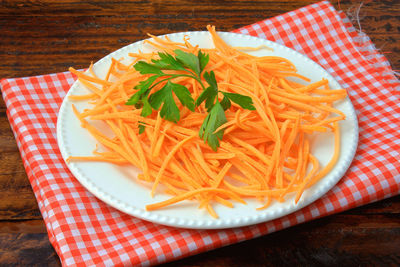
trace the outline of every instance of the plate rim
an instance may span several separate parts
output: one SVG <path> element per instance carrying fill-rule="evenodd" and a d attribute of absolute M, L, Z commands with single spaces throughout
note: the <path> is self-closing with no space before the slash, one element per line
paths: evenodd
<path fill-rule="evenodd" d="M 347 161 L 340 166 L 340 170 L 337 170 L 336 179 L 331 179 L 324 189 L 319 191 L 319 194 L 313 195 L 305 200 L 300 202 L 288 211 L 283 210 L 274 215 L 270 215 L 262 211 L 256 211 L 258 216 L 247 217 L 243 217 L 239 220 L 226 220 L 222 223 L 221 220 L 212 218 L 204 220 L 191 221 L 167 216 L 153 212 L 149 212 L 139 207 L 134 207 L 123 202 L 110 195 L 87 179 L 81 176 L 79 171 L 72 165 L 66 162 L 65 160 L 68 155 L 64 142 L 64 138 L 62 126 L 66 105 L 72 103 L 68 101 L 68 97 L 77 85 L 78 81 L 77 79 L 71 86 L 62 103 L 59 111 L 59 115 L 57 119 L 57 142 L 63 158 L 68 168 L 79 183 L 95 196 L 102 201 L 122 212 L 147 221 L 164 225 L 182 228 L 195 229 L 222 229 L 246 226 L 274 220 L 298 211 L 314 202 L 323 196 L 339 182 L 349 167 L 355 155 L 358 143 L 358 122 L 356 113 L 353 105 L 349 97 L 346 98 L 350 105 L 350 111 L 354 130 L 352 134 L 354 135 L 350 148 L 350 154 L 347 154 Z M 323 72 L 333 81 L 337 84 L 340 85 L 332 75 L 320 65 L 306 56 L 290 48 L 278 43 L 261 38 L 238 33 L 224 32 L 216 32 L 223 38 L 224 35 L 228 35 L 265 42 L 269 45 L 278 47 L 280 49 L 287 50 L 312 64 Z M 148 38 L 130 44 L 120 48 L 110 53 L 94 63 L 94 67 L 101 64 L 109 58 L 133 46 L 142 44 L 146 40 L 152 39 Z M 207 31 L 189 31 L 160 35 L 159 37 L 178 35 L 185 36 L 183 35 L 206 34 L 210 33 Z M 334 170 L 337 166 L 343 155 L 340 155 L 337 163 L 334 165 Z"/>

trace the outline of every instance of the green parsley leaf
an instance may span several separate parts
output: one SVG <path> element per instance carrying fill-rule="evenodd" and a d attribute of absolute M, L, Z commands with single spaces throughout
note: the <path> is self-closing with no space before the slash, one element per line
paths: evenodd
<path fill-rule="evenodd" d="M 217 150 L 224 134 L 224 130 L 214 131 L 226 122 L 225 110 L 230 108 L 233 102 L 245 109 L 256 110 L 250 97 L 244 95 L 219 91 L 217 82 L 213 71 L 202 73 L 209 61 L 209 55 L 199 50 L 197 56 L 178 49 L 174 51 L 175 56 L 164 52 L 158 52 L 159 59 L 153 59 L 151 64 L 140 60 L 133 67 L 142 74 L 151 74 L 146 80 L 139 82 L 134 89 L 138 90 L 126 103 L 126 105 L 133 105 L 137 108 L 142 109 L 141 116 L 145 117 L 152 114 L 153 109 L 157 110 L 161 108 L 160 112 L 160 116 L 165 119 L 177 123 L 180 118 L 180 111 L 175 100 L 177 98 L 183 106 L 187 107 L 190 111 L 195 111 L 195 107 L 200 105 L 204 102 L 208 113 L 200 128 L 199 135 L 213 150 Z M 190 77 L 199 82 L 203 90 L 195 102 L 189 90 L 185 86 L 171 82 L 173 79 L 181 76 Z M 163 72 L 163 70 L 174 70 L 185 71 L 186 73 L 171 74 Z M 143 133 L 146 125 L 144 122 L 139 122 L 139 133 Z M 149 96 L 152 89 L 159 84 L 164 85 Z M 223 94 L 223 99 L 219 101 L 218 96 L 219 92 Z M 209 84 L 207 88 L 203 82 L 203 79 Z"/>
<path fill-rule="evenodd" d="M 171 55 L 166 53 L 159 52 L 158 54 L 160 58 L 161 59 L 156 60 L 154 59 L 151 61 L 155 64 L 154 65 L 161 69 L 172 70 L 185 70 L 185 69 L 182 63 Z"/>
<path fill-rule="evenodd" d="M 187 107 L 190 110 L 194 112 L 195 106 L 193 97 L 191 95 L 190 91 L 184 86 L 183 85 L 170 82 L 171 86 L 172 89 L 175 94 L 183 105 Z"/>
<path fill-rule="evenodd" d="M 209 87 L 205 89 L 207 90 L 202 91 L 202 92 L 199 96 L 196 101 L 196 106 L 199 106 L 202 102 L 206 101 L 206 102 L 205 106 L 208 112 L 210 111 L 214 104 L 215 100 L 217 97 L 218 91 L 214 89 L 216 88 L 210 87 Z"/>
<path fill-rule="evenodd" d="M 211 72 L 205 72 L 203 75 L 204 79 L 208 82 L 209 86 L 200 94 L 196 101 L 196 105 L 198 106 L 203 102 L 205 101 L 205 106 L 208 112 L 210 112 L 211 108 L 213 107 L 218 95 L 218 90 L 217 83 L 215 77 L 215 75 L 213 71 L 209 71 Z"/>
<path fill-rule="evenodd" d="M 230 98 L 228 98 L 224 96 L 224 97 L 220 103 L 222 107 L 224 110 L 224 111 L 230 108 L 231 106 L 231 101 L 228 99 Z"/>
<path fill-rule="evenodd" d="M 207 98 L 205 102 L 205 106 L 207 110 L 207 112 L 211 112 L 210 111 L 214 105 L 216 100 L 217 100 L 218 103 L 217 94 L 218 96 L 218 91 L 213 90 L 213 92 L 210 96 L 210 97 Z"/>
<path fill-rule="evenodd" d="M 186 67 L 194 71 L 194 72 L 198 77 L 200 74 L 200 65 L 199 58 L 196 56 L 194 54 L 185 52 L 179 49 L 177 49 L 173 51 L 176 55 L 176 59 L 177 59 Z"/>
<path fill-rule="evenodd" d="M 136 93 L 130 97 L 126 103 L 124 104 L 127 105 L 136 105 L 140 99 L 141 97 L 141 93 L 140 95 L 138 91 L 137 93 Z"/>
<path fill-rule="evenodd" d="M 143 105 L 141 113 L 141 116 L 145 117 L 149 116 L 152 112 L 152 108 L 147 98 L 143 98 L 142 101 Z"/>
<path fill-rule="evenodd" d="M 139 134 L 140 134 L 144 133 L 145 129 L 145 124 L 143 122 L 139 122 L 139 127 L 138 125 L 139 130 Z"/>
<path fill-rule="evenodd" d="M 224 130 L 221 130 L 215 133 L 214 133 L 216 129 L 222 125 L 227 122 L 227 120 L 223 109 L 220 103 L 217 101 L 208 114 L 205 119 L 200 129 L 199 133 L 199 137 L 206 141 L 211 148 L 215 151 L 217 151 L 219 144 L 219 140 L 222 140 Z"/>
<path fill-rule="evenodd" d="M 209 85 L 210 86 L 214 88 L 216 90 L 218 90 L 217 82 L 215 76 L 214 72 L 212 71 L 208 72 L 205 72 L 203 75 L 204 79 L 206 80 Z"/>
<path fill-rule="evenodd" d="M 148 98 L 144 98 L 139 102 L 142 103 L 142 107 L 141 116 L 145 117 L 149 116 L 152 112 L 152 108 L 147 99 Z M 139 134 L 142 134 L 144 132 L 146 123 L 142 122 L 139 121 L 139 127 L 138 125 L 139 130 Z"/>
<path fill-rule="evenodd" d="M 164 72 L 157 66 L 156 66 L 153 64 L 148 63 L 144 61 L 138 61 L 134 66 L 134 68 L 142 74 L 151 74 L 164 75 Z"/>
<path fill-rule="evenodd" d="M 233 102 L 245 109 L 251 110 L 255 110 L 255 107 L 253 106 L 253 102 L 251 98 L 251 97 L 235 93 L 220 92 L 224 95 L 224 96 L 228 98 Z"/>
<path fill-rule="evenodd" d="M 139 84 L 134 87 L 134 88 L 140 90 L 137 92 L 129 98 L 129 100 L 124 104 L 129 105 L 133 105 L 137 104 L 144 94 L 146 94 L 150 87 L 153 83 L 159 76 L 157 75 L 155 75 L 148 78 L 148 79 L 144 81 L 140 81 Z"/>
<path fill-rule="evenodd" d="M 150 105 L 155 109 L 159 109 L 162 104 L 162 107 L 160 112 L 160 116 L 165 119 L 176 123 L 180 118 L 180 112 L 178 107 L 177 106 L 173 97 L 172 83 L 169 80 L 164 86 L 164 87 L 151 95 L 150 94 L 149 101 Z"/>
<path fill-rule="evenodd" d="M 214 94 L 214 92 L 213 88 L 209 87 L 207 88 L 205 89 L 207 90 L 203 90 L 196 100 L 196 106 L 200 106 L 207 98 L 211 97 L 212 94 Z"/>
<path fill-rule="evenodd" d="M 199 50 L 198 53 L 198 57 L 200 68 L 200 73 L 202 72 L 208 63 L 209 61 L 209 55 L 204 53 L 203 54 L 201 50 Z"/>

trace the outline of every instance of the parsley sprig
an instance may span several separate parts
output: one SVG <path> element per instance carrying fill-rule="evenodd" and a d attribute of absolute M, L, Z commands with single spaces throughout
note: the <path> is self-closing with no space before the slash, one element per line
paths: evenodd
<path fill-rule="evenodd" d="M 224 129 L 215 132 L 220 126 L 227 122 L 225 111 L 231 107 L 231 101 L 246 109 L 251 110 L 255 110 L 251 97 L 239 94 L 219 91 L 215 75 L 213 71 L 208 72 L 204 70 L 209 61 L 209 56 L 200 50 L 197 56 L 178 49 L 174 51 L 175 56 L 164 52 L 158 52 L 159 59 L 153 59 L 151 63 L 140 61 L 135 64 L 134 68 L 142 74 L 151 74 L 146 80 L 139 82 L 134 89 L 138 90 L 126 103 L 126 105 L 135 105 L 136 108 L 142 108 L 141 115 L 145 117 L 149 116 L 153 110 L 159 110 L 161 106 L 160 115 L 162 118 L 176 123 L 180 120 L 180 111 L 175 101 L 174 94 L 182 105 L 194 112 L 196 107 L 205 102 L 205 107 L 208 113 L 200 128 L 199 135 L 215 152 L 219 146 L 219 140 L 222 140 Z M 190 92 L 185 86 L 173 82 L 174 79 L 179 77 L 189 77 L 195 79 L 201 86 L 203 90 L 195 102 Z M 153 88 L 160 84 L 164 85 L 160 89 L 150 94 Z M 138 131 L 143 132 L 145 124 L 140 122 Z M 175 74 L 171 74 L 166 71 L 171 70 L 181 71 L 181 73 Z M 223 96 L 221 101 L 217 98 L 220 92 Z M 203 79 L 207 82 L 208 86 L 205 86 Z"/>

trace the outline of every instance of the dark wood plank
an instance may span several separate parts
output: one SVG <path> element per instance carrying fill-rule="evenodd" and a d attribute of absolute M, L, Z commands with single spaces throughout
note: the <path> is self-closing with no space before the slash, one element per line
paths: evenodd
<path fill-rule="evenodd" d="M 0 153 L 7 152 L 19 153 L 19 152 L 13 133 L 12 133 L 8 119 L 7 120 L 5 109 L 3 110 L 2 111 L 0 107 Z M 0 99 L 0 103 L 3 102 L 3 99 Z"/>
<path fill-rule="evenodd" d="M 41 219 L 41 215 L 38 209 L 37 203 L 23 165 L 14 137 L 10 128 L 9 123 L 5 115 L 5 111 L 2 111 L 0 106 L 0 188 L 0 220 L 8 220 L 13 219 L 17 220 L 34 219 Z M 0 100 L 1 103 L 4 100 Z"/>
<path fill-rule="evenodd" d="M 34 195 L 30 184 L 26 174 L 23 169 L 22 162 L 18 154 L 0 153 L 0 165 L 6 164 L 13 161 L 18 163 L 9 164 L 9 166 L 17 168 L 21 170 L 12 170 L 7 168 L 7 171 L 0 173 L 0 220 L 15 220 L 38 219 L 42 218 Z"/>
<path fill-rule="evenodd" d="M 0 233 L 0 265 L 5 266 L 60 266 L 59 258 L 53 249 L 49 241 L 46 233 Z"/>
<path fill-rule="evenodd" d="M 23 165 L 18 148 L 6 116 L 5 105 L 2 97 L 0 100 L 0 220 L 12 220 L 41 219 L 41 215 L 38 209 L 37 203 Z"/>
<path fill-rule="evenodd" d="M 41 219 L 42 217 L 38 208 L 37 203 L 29 183 L 24 182 L 24 187 L 17 191 L 8 190 L 10 191 L 0 191 L 1 196 L 0 201 L 0 214 L 1 220 L 16 219 L 14 220 L 37 219 Z M 0 178 L 3 183 L 3 178 L 7 176 L 1 174 Z M 28 179 L 24 176 L 25 180 Z"/>
<path fill-rule="evenodd" d="M 0 52 L 0 57 L 5 58 L 0 63 L 0 72 L 4 77 L 33 75 L 63 71 L 72 65 L 79 68 L 87 66 L 91 60 L 96 61 L 110 52 L 135 41 L 145 38 L 147 32 L 158 35 L 172 32 L 192 30 L 204 30 L 207 24 L 215 24 L 221 31 L 229 31 L 237 28 L 314 2 L 315 1 L 256 1 L 252 4 L 247 1 L 234 1 L 227 5 L 222 1 L 207 1 L 199 3 L 188 1 L 156 1 L 120 2 L 114 5 L 108 2 L 72 1 L 59 2 L 47 1 L 23 2 L 6 1 L 0 11 L 0 27 L 2 34 L 0 41 L 0 47 L 8 47 Z M 400 9 L 400 4 L 389 1 L 365 3 L 362 8 L 361 29 L 368 33 L 379 48 L 384 52 L 392 52 L 387 55 L 396 69 L 400 69 L 400 56 L 396 40 L 400 37 L 398 27 L 399 19 L 396 15 Z M 360 3 L 349 1 L 341 1 L 341 9 L 346 10 L 354 10 Z"/>
<path fill-rule="evenodd" d="M 391 199 L 378 202 L 343 213 L 327 217 L 303 224 L 272 234 L 251 240 L 162 265 L 166 266 L 295 266 L 304 265 L 321 266 L 333 266 L 341 264 L 346 266 L 365 265 L 369 266 L 385 264 L 394 266 L 400 264 L 400 218 L 400 196 Z M 29 220 L 25 221 L 0 221 L 0 265 L 59 266 L 59 261 L 48 240 L 46 229 L 42 221 L 38 220 Z"/>
<path fill-rule="evenodd" d="M 248 241 L 169 263 L 163 264 L 164 267 L 175 266 L 183 267 L 188 266 L 340 266 L 398 266 L 400 262 L 400 196 L 375 203 L 346 212 L 323 218 Z"/>
<path fill-rule="evenodd" d="M 350 223 L 367 219 L 363 216 L 357 216 L 339 215 L 318 220 L 304 225 L 296 226 L 286 230 L 210 252 L 167 264 L 162 266 L 265 266 L 383 266 L 398 266 L 400 262 L 399 248 L 400 244 L 400 218 L 397 219 L 397 223 L 393 224 L 393 218 L 387 218 L 383 215 L 378 215 L 368 219 L 368 225 Z"/>
<path fill-rule="evenodd" d="M 134 14 L 142 14 L 147 17 L 153 15 L 165 14 L 176 17 L 181 16 L 192 16 L 197 12 L 201 13 L 210 18 L 213 18 L 213 12 L 226 12 L 241 13 L 243 17 L 252 12 L 258 16 L 262 16 L 259 10 L 264 10 L 275 15 L 295 9 L 314 2 L 305 0 L 297 1 L 274 1 L 256 0 L 254 1 L 244 0 L 229 1 L 229 6 L 225 0 L 206 1 L 196 2 L 188 0 L 174 0 L 166 1 L 158 0 L 150 1 L 146 0 L 142 1 L 83 1 L 71 0 L 53 1 L 45 0 L 30 2 L 21 0 L 15 1 L 9 0 L 3 2 L 3 6 L 0 15 L 9 16 L 24 16 L 28 15 L 43 16 L 56 16 L 81 15 L 100 16 L 113 15 L 126 16 Z"/>
<path fill-rule="evenodd" d="M 23 220 L 19 221 L 11 220 L 3 220 L 1 221 L 0 222 L 0 233 L 9 233 L 16 234 L 27 233 L 31 234 L 42 233 L 47 233 L 45 225 L 43 221 L 41 220 Z"/>

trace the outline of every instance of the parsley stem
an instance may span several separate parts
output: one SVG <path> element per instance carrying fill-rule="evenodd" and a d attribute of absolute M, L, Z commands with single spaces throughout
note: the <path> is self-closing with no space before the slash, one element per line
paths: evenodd
<path fill-rule="evenodd" d="M 153 88 L 159 84 L 165 81 L 167 81 L 175 77 L 169 77 L 164 79 L 163 79 L 155 83 L 150 87 L 149 86 L 148 92 L 150 92 L 152 88 Z M 175 75 L 169 75 L 172 76 L 177 76 Z M 166 76 L 168 75 L 164 75 L 162 76 Z"/>
<path fill-rule="evenodd" d="M 194 75 L 191 75 L 181 74 L 176 76 L 183 76 L 192 78 L 196 80 L 201 86 L 204 91 L 206 89 L 203 83 L 200 78 L 201 77 L 198 77 Z"/>
<path fill-rule="evenodd" d="M 206 89 L 200 78 L 194 75 L 186 74 L 166 74 L 162 76 L 170 76 L 157 82 L 152 85 L 148 90 L 149 93 L 150 91 L 150 90 L 159 84 L 165 81 L 171 80 L 171 79 L 179 77 L 189 77 L 195 79 L 197 81 L 198 81 L 204 91 Z"/>

